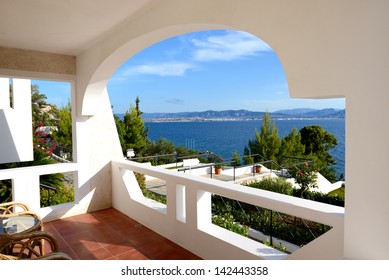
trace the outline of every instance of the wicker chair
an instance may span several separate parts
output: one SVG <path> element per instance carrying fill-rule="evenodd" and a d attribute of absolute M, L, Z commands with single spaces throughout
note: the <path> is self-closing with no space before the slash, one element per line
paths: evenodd
<path fill-rule="evenodd" d="M 17 259 L 72 259 L 64 253 L 58 251 L 58 243 L 54 236 L 48 232 L 42 231 L 35 231 L 23 234 L 16 234 L 12 235 L 0 234 L 0 259 L 16 260 Z"/>
<path fill-rule="evenodd" d="M 0 206 L 0 215 L 12 214 L 13 213 L 20 212 L 20 210 L 20 209 L 23 211 L 30 211 L 29 207 L 25 204 L 21 202 L 7 202 L 5 203 L 1 203 Z M 19 211 L 15 211 L 18 210 L 19 210 Z"/>
<path fill-rule="evenodd" d="M 62 252 L 53 252 L 36 258 L 30 259 L 33 260 L 71 260 L 71 258 L 66 254 Z M 20 258 L 14 256 L 6 255 L 0 253 L 0 260 L 24 260 Z"/>
<path fill-rule="evenodd" d="M 67 255 L 58 251 L 58 244 L 56 239 L 48 232 L 43 231 L 43 223 L 41 218 L 36 213 L 32 212 L 26 204 L 19 202 L 9 202 L 0 204 L 0 260 L 4 259 L 8 260 L 23 259 L 72 259 Z M 9 223 L 13 224 L 14 222 L 19 224 L 17 228 L 13 228 L 8 226 Z"/>
<path fill-rule="evenodd" d="M 17 234 L 21 232 L 26 233 L 26 232 L 30 232 L 38 230 L 43 230 L 43 222 L 39 215 L 34 212 L 30 211 L 29 207 L 25 204 L 20 202 L 9 202 L 5 203 L 1 203 L 0 206 L 0 221 L 2 221 L 12 218 L 10 219 L 14 219 L 17 217 L 26 217 L 28 220 L 27 216 L 34 219 L 30 219 L 34 223 L 27 228 L 18 230 L 18 233 L 14 233 L 14 234 Z M 13 234 L 12 232 L 8 234 Z M 1 224 L 0 227 L 2 226 Z"/>

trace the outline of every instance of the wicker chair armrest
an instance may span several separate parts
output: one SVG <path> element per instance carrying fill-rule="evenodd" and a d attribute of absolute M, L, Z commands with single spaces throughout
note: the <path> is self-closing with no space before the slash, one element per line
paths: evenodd
<path fill-rule="evenodd" d="M 20 235 L 11 235 L 10 238 L 11 239 L 15 241 L 22 240 L 26 241 L 37 238 L 41 238 L 47 240 L 52 245 L 51 247 L 51 251 L 58 251 L 58 242 L 54 235 L 49 232 L 45 231 L 35 231 Z"/>
<path fill-rule="evenodd" d="M 4 214 L 0 214 L 0 218 L 14 217 L 19 216 L 32 216 L 39 220 L 42 220 L 40 216 L 36 213 L 32 211 L 28 210 L 28 211 L 19 212 L 15 213 Z"/>
<path fill-rule="evenodd" d="M 10 202 L 2 203 L 0 205 L 0 213 L 3 214 L 7 214 L 14 213 L 14 208 L 20 208 L 24 211 L 30 211 L 30 208 L 25 203 L 16 201 L 12 201 L 14 202 Z"/>
<path fill-rule="evenodd" d="M 44 255 L 30 260 L 72 260 L 70 256 L 65 253 L 61 252 L 53 252 L 46 255 Z M 23 260 L 23 259 L 13 256 L 10 255 L 0 254 L 0 260 Z"/>
<path fill-rule="evenodd" d="M 18 258 L 14 256 L 3 254 L 0 253 L 0 260 L 17 260 Z"/>
<path fill-rule="evenodd" d="M 48 254 L 37 258 L 31 260 L 72 260 L 72 258 L 68 255 L 66 253 L 60 252 L 53 252 Z"/>
<path fill-rule="evenodd" d="M 43 231 L 35 231 L 23 234 L 19 234 L 4 236 L 0 236 L 0 239 L 4 240 L 0 241 L 0 253 L 10 255 L 16 256 L 18 258 L 38 258 L 43 256 L 47 253 L 58 252 L 59 247 L 56 239 L 51 233 Z"/>

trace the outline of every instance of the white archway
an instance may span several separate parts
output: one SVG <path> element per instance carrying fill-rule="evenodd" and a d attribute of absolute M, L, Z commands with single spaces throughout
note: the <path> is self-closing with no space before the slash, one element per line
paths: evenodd
<path fill-rule="evenodd" d="M 85 89 L 85 94 L 82 103 L 82 109 L 80 113 L 83 115 L 94 115 L 94 112 L 98 111 L 96 104 L 100 104 L 100 99 L 109 80 L 116 70 L 124 63 L 134 55 L 146 48 L 152 45 L 169 38 L 191 32 L 218 29 L 222 27 L 218 25 L 184 25 L 179 27 L 173 26 L 164 28 L 142 35 L 127 42 L 111 53 L 100 63 L 90 78 L 87 86 L 83 85 Z"/>
<path fill-rule="evenodd" d="M 320 98 L 347 97 L 346 138 L 346 157 L 347 191 L 344 245 L 344 258 L 388 258 L 387 241 L 385 233 L 389 227 L 387 199 L 389 192 L 386 175 L 389 135 L 380 131 L 377 138 L 377 127 L 384 128 L 388 118 L 387 71 L 389 63 L 387 52 L 389 41 L 388 33 L 381 28 L 389 23 L 386 13 L 388 4 L 374 5 L 365 1 L 340 1 L 336 2 L 322 1 L 271 1 L 248 0 L 239 2 L 234 0 L 220 1 L 199 0 L 193 1 L 170 0 L 155 3 L 152 8 L 143 11 L 92 48 L 77 57 L 77 101 L 78 119 L 83 120 L 83 116 L 100 116 L 102 106 L 109 106 L 105 93 L 105 86 L 109 78 L 119 65 L 144 48 L 169 37 L 188 32 L 212 29 L 234 29 L 246 31 L 266 41 L 277 54 L 283 66 L 287 79 L 291 97 L 302 98 Z M 373 235 L 377 244 L 373 251 L 366 237 Z M 86 126 L 103 129 L 97 122 L 91 120 Z M 110 158 L 104 153 L 103 157 L 102 164 L 106 164 Z M 363 161 L 368 164 L 361 164 L 361 150 L 363 154 Z M 362 127 L 364 137 L 360 137 Z"/>

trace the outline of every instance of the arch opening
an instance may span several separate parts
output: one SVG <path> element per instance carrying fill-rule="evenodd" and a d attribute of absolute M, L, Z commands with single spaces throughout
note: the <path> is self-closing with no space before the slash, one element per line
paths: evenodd
<path fill-rule="evenodd" d="M 161 122 L 163 116 L 166 124 L 176 126 L 170 130 L 176 135 L 185 132 L 194 132 L 194 136 L 174 141 L 174 144 L 184 146 L 188 149 L 200 150 L 200 153 L 207 151 L 215 152 L 218 147 L 228 147 L 224 158 L 233 156 L 234 152 L 242 152 L 246 145 L 254 136 L 255 131 L 260 125 L 263 115 L 248 115 L 254 112 L 268 112 L 284 116 L 283 120 L 297 118 L 295 114 L 299 116 L 313 112 L 316 106 L 322 106 L 319 99 L 289 99 L 288 84 L 282 65 L 277 56 L 270 46 L 249 33 L 233 30 L 208 30 L 203 32 L 187 33 L 161 41 L 131 56 L 111 77 L 106 87 L 110 98 L 114 114 L 123 116 L 136 99 L 140 98 L 143 119 L 152 132 Z M 247 132 L 235 130 L 244 127 L 243 123 L 257 122 L 239 148 L 231 144 L 242 138 Z M 233 130 L 231 127 L 215 128 L 215 124 L 239 122 L 240 121 Z M 160 134 L 151 138 L 152 142 L 157 141 L 164 136 L 167 130 L 166 126 L 160 130 Z M 217 146 L 211 139 L 218 136 L 217 130 L 227 132 L 227 136 L 219 137 Z M 332 103 L 342 106 L 342 101 L 338 99 Z M 206 114 L 201 116 L 194 116 L 193 111 Z M 181 112 L 193 113 L 182 118 Z M 189 128 L 185 127 L 178 128 L 179 125 L 193 125 Z M 199 126 L 199 130 L 193 129 L 194 124 Z M 213 135 L 205 140 L 204 135 Z M 336 107 L 336 112 L 344 110 Z M 203 132 L 208 124 L 208 132 Z M 283 131 L 283 136 L 290 131 Z M 294 104 L 302 104 L 296 108 Z M 227 141 L 220 145 L 223 140 Z"/>
<path fill-rule="evenodd" d="M 313 109 L 326 109 L 332 106 L 335 110 L 322 111 L 318 113 L 334 117 L 344 115 L 344 99 L 321 100 L 315 99 L 293 99 L 289 97 L 287 80 L 281 63 L 277 55 L 270 46 L 253 35 L 248 33 L 234 30 L 222 30 L 221 29 L 187 33 L 161 41 L 147 48 L 133 56 L 120 67 L 111 78 L 108 84 L 108 90 L 114 114 L 124 114 L 129 108 L 130 103 L 134 104 L 136 97 L 140 98 L 143 119 L 163 118 L 167 120 L 177 118 L 184 120 L 195 120 L 190 115 L 178 114 L 184 112 L 203 112 L 201 120 L 220 120 L 224 118 L 222 114 L 231 114 L 224 119 L 239 119 L 244 120 L 261 118 L 251 112 L 275 112 L 275 117 L 298 118 L 305 116 L 312 118 L 320 118 L 320 115 L 315 116 Z M 200 139 L 195 140 L 195 135 L 189 135 L 178 144 L 188 146 L 187 143 L 202 150 L 211 150 L 213 146 L 224 146 L 211 143 L 210 147 L 205 147 Z M 224 157 L 230 157 L 235 150 L 242 153 L 246 140 L 238 148 L 222 152 Z M 301 128 L 301 124 L 297 124 L 297 128 Z M 325 127 L 331 128 L 331 123 Z M 280 136 L 285 136 L 284 131 Z M 124 102 L 123 96 L 127 96 Z M 158 139 L 154 135 L 153 140 Z"/>

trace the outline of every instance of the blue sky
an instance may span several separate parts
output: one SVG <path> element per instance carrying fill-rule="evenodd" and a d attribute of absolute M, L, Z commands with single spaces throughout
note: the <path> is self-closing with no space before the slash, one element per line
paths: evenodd
<path fill-rule="evenodd" d="M 345 108 L 345 99 L 341 98 L 321 100 L 313 99 L 293 99 L 289 98 L 287 81 L 278 57 L 268 45 L 256 37 L 244 32 L 225 30 L 216 30 L 190 33 L 168 39 L 145 49 L 131 58 L 119 68 L 111 78 L 107 86 L 111 102 L 115 113 L 124 113 L 135 100 L 138 95 L 141 101 L 140 105 L 142 112 L 178 112 L 216 110 L 233 110 L 244 109 L 254 111 L 267 111 L 271 112 L 282 109 L 301 108 Z M 59 105 L 65 94 L 67 88 L 70 93 L 70 85 L 59 83 L 60 87 L 56 92 L 53 83 L 45 83 L 39 82 L 41 92 L 48 96 L 48 100 Z M 62 103 L 66 103 L 68 96 Z"/>

